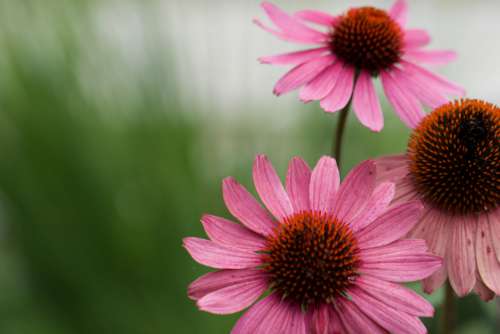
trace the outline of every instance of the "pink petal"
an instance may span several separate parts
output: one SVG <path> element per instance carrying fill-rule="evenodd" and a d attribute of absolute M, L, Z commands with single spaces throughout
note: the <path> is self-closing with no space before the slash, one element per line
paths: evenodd
<path fill-rule="evenodd" d="M 394 183 L 387 182 L 385 183 L 381 183 L 375 190 L 368 201 L 364 209 L 360 213 L 350 224 L 352 230 L 357 231 L 367 226 L 375 220 L 381 214 L 386 211 L 394 196 L 395 191 L 395 187 Z"/>
<path fill-rule="evenodd" d="M 300 99 L 305 102 L 322 99 L 331 92 L 335 85 L 342 70 L 343 66 L 341 62 L 337 62 L 328 67 L 315 78 L 303 87 L 300 92 Z"/>
<path fill-rule="evenodd" d="M 473 290 L 477 293 L 482 300 L 487 302 L 492 300 L 495 296 L 495 292 L 494 292 L 487 287 L 482 281 L 481 276 L 480 278 L 479 273 L 476 272 L 476 284 Z"/>
<path fill-rule="evenodd" d="M 279 220 L 281 220 L 293 213 L 293 208 L 286 192 L 275 170 L 265 155 L 258 155 L 255 160 L 253 168 L 253 178 L 256 189 L 263 202 L 272 214 Z"/>
<path fill-rule="evenodd" d="M 260 235 L 255 233 L 243 226 L 232 222 L 223 218 L 210 215 L 204 215 L 201 220 L 205 230 L 210 239 L 216 243 L 230 247 L 256 251 L 263 249 L 265 245 L 265 239 Z"/>
<path fill-rule="evenodd" d="M 426 328 L 418 318 L 387 306 L 383 303 L 362 291 L 358 289 L 352 289 L 351 294 L 352 302 L 358 306 L 366 314 L 377 323 L 392 333 L 411 334 L 420 334 L 418 333 L 426 334 L 427 332 Z"/>
<path fill-rule="evenodd" d="M 301 64 L 305 62 L 321 56 L 331 49 L 328 47 L 322 47 L 313 49 L 306 50 L 293 52 L 277 55 L 261 57 L 259 60 L 260 62 L 265 64 L 282 65 L 291 65 L 289 64 L 297 65 Z"/>
<path fill-rule="evenodd" d="M 208 240 L 193 237 L 183 238 L 183 244 L 193 259 L 199 263 L 213 268 L 222 269 L 242 269 L 255 267 L 261 264 L 260 256 L 254 252 L 231 248 L 229 247 L 220 245 Z"/>
<path fill-rule="evenodd" d="M 260 269 L 240 269 L 236 270 L 221 270 L 208 273 L 200 277 L 190 284 L 187 292 L 190 299 L 197 300 L 215 291 L 234 285 L 241 285 L 248 281 L 254 281 L 259 277 L 263 279 L 267 277 L 265 275 Z"/>
<path fill-rule="evenodd" d="M 404 0 L 397 0 L 393 5 L 389 11 L 389 15 L 401 26 L 405 26 L 407 21 L 408 11 L 408 6 L 406 1 Z"/>
<path fill-rule="evenodd" d="M 471 291 L 474 286 L 476 281 L 475 272 L 476 266 L 474 244 L 474 233 L 477 228 L 477 222 L 472 219 L 458 217 L 454 219 L 449 242 L 449 251 L 447 261 L 447 266 L 450 282 L 457 295 L 461 297 L 466 295 Z"/>
<path fill-rule="evenodd" d="M 210 293 L 204 296 L 196 302 L 200 310 L 216 314 L 231 314 L 243 310 L 254 302 L 267 290 L 268 286 L 267 281 L 263 275 L 257 275 L 252 279 L 248 278 L 243 282 L 232 284 Z"/>
<path fill-rule="evenodd" d="M 492 213 L 489 214 L 489 218 L 491 234 L 493 244 L 497 258 L 498 261 L 500 261 L 500 209 L 496 209 L 496 212 Z"/>
<path fill-rule="evenodd" d="M 405 91 L 400 87 L 399 82 L 395 80 L 389 72 L 383 71 L 381 73 L 381 79 L 384 90 L 387 97 L 392 106 L 394 107 L 397 114 L 404 123 L 411 128 L 415 128 L 420 122 L 425 115 L 418 100 L 414 95 L 407 91 Z"/>
<path fill-rule="evenodd" d="M 495 254 L 491 236 L 491 232 L 488 225 L 492 223 L 488 221 L 488 216 L 484 214 L 478 218 L 478 229 L 476 239 L 476 257 L 478 270 L 484 284 L 496 294 L 500 296 L 500 264 Z"/>
<path fill-rule="evenodd" d="M 360 248 L 365 249 L 386 245 L 406 235 L 417 223 L 423 208 L 419 201 L 414 201 L 394 206 L 376 219 L 373 223 L 369 225 L 365 228 L 358 232 L 357 237 Z"/>
<path fill-rule="evenodd" d="M 353 303 L 351 301 L 341 298 L 339 298 L 337 302 L 338 308 L 337 313 L 347 334 L 359 334 L 363 333 L 378 334 L 386 334 L 386 332 L 377 324 L 365 315 L 365 312 Z M 343 331 L 339 331 L 339 333 L 344 333 Z"/>
<path fill-rule="evenodd" d="M 374 160 L 376 164 L 377 168 L 377 183 L 386 182 L 395 182 L 399 180 L 405 176 L 409 173 L 407 165 L 408 161 L 406 154 L 399 154 L 397 155 L 390 155 L 381 157 Z"/>
<path fill-rule="evenodd" d="M 311 209 L 324 212 L 331 212 L 335 195 L 339 187 L 340 181 L 340 177 L 337 165 L 335 159 L 324 156 L 318 162 L 312 173 L 309 194 L 310 197 Z"/>
<path fill-rule="evenodd" d="M 311 176 L 311 170 L 305 161 L 298 157 L 294 157 L 290 162 L 286 179 L 286 189 L 295 211 L 304 211 L 310 209 L 309 191 Z"/>
<path fill-rule="evenodd" d="M 320 104 L 323 109 L 327 112 L 335 112 L 345 107 L 348 103 L 352 95 L 354 82 L 354 78 L 355 72 L 354 68 L 348 65 L 344 65 L 341 72 L 339 73 L 338 78 L 332 91 L 323 99 L 322 99 Z"/>
<path fill-rule="evenodd" d="M 341 333 L 341 327 L 340 320 L 337 315 L 332 305 L 325 304 L 315 307 L 310 307 L 307 314 L 308 318 L 308 324 L 311 333 L 316 334 L 337 334 Z"/>
<path fill-rule="evenodd" d="M 327 55 L 321 57 L 315 58 L 297 66 L 292 69 L 283 76 L 276 84 L 274 88 L 274 94 L 279 95 L 285 94 L 298 88 L 309 82 L 335 61 L 335 57 L 331 55 Z"/>
<path fill-rule="evenodd" d="M 376 299 L 392 309 L 412 315 L 417 316 L 432 317 L 434 314 L 434 309 L 431 303 L 413 291 L 398 284 L 388 282 L 365 275 L 357 278 L 356 282 L 357 286 Z"/>
<path fill-rule="evenodd" d="M 424 30 L 418 29 L 409 29 L 405 31 L 404 38 L 404 43 L 406 48 L 409 49 L 414 49 L 422 47 L 428 44 L 429 44 L 431 39 L 429 34 Z"/>
<path fill-rule="evenodd" d="M 335 205 L 333 211 L 337 218 L 347 223 L 351 221 L 365 206 L 368 200 L 372 194 L 375 186 L 376 168 L 374 161 L 367 160 L 352 169 L 340 186 L 335 198 Z"/>
<path fill-rule="evenodd" d="M 398 240 L 388 245 L 384 246 L 367 249 L 361 251 L 360 255 L 364 262 L 369 263 L 383 263 L 386 261 L 404 261 L 406 257 L 412 257 L 426 254 L 428 249 L 425 240 L 419 239 L 404 239 L 402 240 Z"/>
<path fill-rule="evenodd" d="M 438 65 L 446 64 L 455 60 L 456 60 L 457 56 L 456 52 L 448 50 L 429 51 L 427 50 L 409 50 L 405 52 L 404 57 L 408 59 L 415 60 L 413 61 L 431 64 Z"/>
<path fill-rule="evenodd" d="M 333 27 L 338 21 L 338 17 L 333 16 L 323 12 L 314 10 L 303 10 L 296 12 L 294 15 L 295 17 L 303 20 L 306 21 L 329 27 Z"/>
<path fill-rule="evenodd" d="M 264 24 L 258 19 L 255 18 L 251 21 L 255 24 L 262 29 L 267 32 L 270 33 L 275 36 L 282 40 L 290 42 L 305 44 L 317 44 L 317 42 L 308 38 L 304 38 L 295 36 L 291 36 L 283 32 L 269 27 Z"/>
<path fill-rule="evenodd" d="M 226 178 L 223 182 L 223 197 L 226 205 L 231 214 L 239 220 L 247 227 L 253 231 L 265 236 L 270 235 L 277 224 L 267 213 L 247 190 L 232 178 Z"/>
<path fill-rule="evenodd" d="M 383 128 L 384 122 L 381 106 L 370 75 L 367 71 L 361 71 L 361 72 L 357 79 L 353 97 L 354 112 L 361 123 L 365 126 L 374 131 L 379 131 Z"/>

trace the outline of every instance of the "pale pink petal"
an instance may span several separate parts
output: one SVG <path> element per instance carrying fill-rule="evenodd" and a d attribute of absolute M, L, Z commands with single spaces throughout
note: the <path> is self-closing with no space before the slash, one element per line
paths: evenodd
<path fill-rule="evenodd" d="M 394 183 L 387 182 L 379 184 L 368 201 L 364 209 L 356 217 L 350 224 L 350 226 L 353 231 L 357 231 L 367 226 L 375 220 L 381 214 L 386 211 L 394 196 L 395 192 L 395 187 Z"/>
<path fill-rule="evenodd" d="M 230 213 L 244 224 L 248 228 L 264 236 L 270 235 L 277 224 L 267 213 L 246 189 L 232 178 L 226 178 L 223 182 L 223 195 L 224 201 Z"/>
<path fill-rule="evenodd" d="M 233 270 L 229 269 L 227 270 L 221 270 L 208 273 L 200 277 L 190 284 L 187 292 L 190 299 L 197 300 L 215 291 L 234 285 L 241 285 L 248 281 L 256 281 L 258 278 L 265 279 L 266 277 L 262 270 L 256 269 L 243 269 Z"/>
<path fill-rule="evenodd" d="M 369 73 L 365 71 L 361 71 L 361 72 L 357 79 L 353 97 L 353 105 L 356 116 L 363 125 L 374 131 L 379 131 L 383 128 L 384 122 L 382 111 L 379 99 L 372 81 L 372 78 Z"/>
<path fill-rule="evenodd" d="M 408 6 L 406 0 L 397 0 L 393 5 L 389 11 L 389 14 L 399 25 L 404 27 L 406 25 L 408 13 Z"/>
<path fill-rule="evenodd" d="M 398 284 L 396 284 L 365 275 L 357 278 L 356 281 L 356 285 L 365 292 L 391 308 L 412 315 L 417 316 L 432 317 L 434 314 L 434 309 L 431 303 L 426 300 L 415 292 Z"/>
<path fill-rule="evenodd" d="M 402 240 L 398 240 L 388 245 L 361 250 L 360 256 L 365 263 L 383 263 L 386 261 L 400 261 L 404 262 L 405 258 L 410 257 L 419 256 L 423 254 L 427 254 L 428 248 L 425 240 L 419 239 L 404 239 Z"/>
<path fill-rule="evenodd" d="M 495 292 L 491 290 L 483 283 L 479 273 L 478 274 L 476 270 L 476 283 L 474 288 L 473 289 L 479 296 L 482 300 L 487 302 L 492 300 L 495 296 Z"/>
<path fill-rule="evenodd" d="M 340 183 L 340 177 L 337 165 L 335 159 L 324 156 L 318 162 L 312 173 L 309 194 L 310 197 L 311 209 L 324 212 L 331 212 L 334 203 L 333 202 Z"/>
<path fill-rule="evenodd" d="M 363 209 L 373 192 L 375 187 L 376 167 L 374 161 L 368 160 L 361 163 L 349 172 L 345 179 L 342 183 L 335 197 L 335 203 L 333 211 L 338 219 L 348 223 Z"/>
<path fill-rule="evenodd" d="M 432 64 L 437 65 L 446 64 L 455 60 L 456 60 L 457 56 L 456 52 L 449 50 L 409 50 L 405 52 L 404 57 L 405 59 L 409 59 L 418 62 Z"/>
<path fill-rule="evenodd" d="M 406 235 L 417 223 L 422 211 L 422 206 L 419 201 L 414 201 L 394 206 L 390 209 L 380 216 L 371 224 L 357 233 L 357 237 L 360 248 L 363 249 L 371 248 L 386 245 L 397 240 Z"/>
<path fill-rule="evenodd" d="M 424 30 L 418 29 L 409 29 L 405 31 L 404 38 L 404 43 L 406 48 L 409 49 L 414 49 L 422 47 L 428 44 L 429 44 L 431 39 L 429 34 Z"/>
<path fill-rule="evenodd" d="M 307 316 L 308 326 L 310 330 L 311 334 L 337 334 L 341 333 L 341 327 L 340 320 L 337 315 L 332 305 L 327 304 L 323 304 L 316 307 L 311 307 L 308 309 Z"/>
<path fill-rule="evenodd" d="M 414 128 L 418 125 L 425 115 L 425 114 L 418 100 L 414 95 L 407 91 L 403 90 L 398 81 L 393 78 L 391 73 L 382 70 L 381 75 L 381 79 L 384 90 L 387 97 L 400 119 L 410 128 Z"/>
<path fill-rule="evenodd" d="M 271 56 L 267 56 L 259 58 L 260 62 L 265 64 L 282 65 L 298 65 L 310 60 L 321 56 L 328 52 L 331 49 L 328 47 L 322 47 L 313 49 L 306 50 L 293 52 Z"/>
<path fill-rule="evenodd" d="M 476 267 L 474 243 L 474 234 L 477 228 L 477 222 L 474 218 L 456 217 L 453 222 L 449 243 L 450 250 L 448 251 L 447 264 L 448 273 L 450 282 L 457 295 L 461 297 L 466 295 L 471 291 L 474 286 L 476 281 L 475 272 Z"/>
<path fill-rule="evenodd" d="M 254 252 L 231 248 L 226 246 L 220 245 L 208 240 L 193 237 L 183 238 L 183 244 L 184 246 L 195 261 L 206 266 L 219 269 L 242 269 L 255 267 L 261 264 L 261 260 L 258 254 Z"/>
<path fill-rule="evenodd" d="M 408 159 L 406 154 L 400 154 L 396 155 L 390 155 L 381 157 L 374 160 L 376 164 L 377 168 L 377 183 L 388 182 L 396 182 L 407 175 L 409 174 L 408 167 Z"/>
<path fill-rule="evenodd" d="M 352 95 L 354 82 L 354 78 L 355 72 L 354 68 L 348 65 L 344 65 L 339 75 L 334 87 L 328 95 L 323 99 L 322 99 L 320 104 L 323 109 L 327 112 L 335 112 L 345 107 L 348 103 Z"/>
<path fill-rule="evenodd" d="M 500 264 L 495 254 L 491 236 L 491 231 L 488 225 L 490 224 L 487 215 L 483 214 L 478 219 L 478 228 L 476 242 L 476 253 L 477 267 L 481 278 L 486 286 L 498 295 L 500 295 Z"/>
<path fill-rule="evenodd" d="M 318 43 L 314 40 L 309 39 L 311 38 L 304 38 L 295 36 L 291 36 L 283 32 L 269 27 L 264 24 L 258 19 L 255 18 L 251 21 L 255 24 L 262 29 L 267 32 L 275 36 L 284 41 L 296 43 L 307 44 L 316 44 Z"/>
<path fill-rule="evenodd" d="M 496 209 L 493 213 L 489 213 L 489 217 L 490 227 L 493 245 L 495 249 L 496 257 L 497 255 L 497 260 L 500 261 L 500 209 Z"/>
<path fill-rule="evenodd" d="M 290 162 L 286 179 L 286 189 L 294 209 L 296 212 L 310 210 L 309 191 L 311 176 L 311 170 L 305 161 L 298 157 L 294 157 Z"/>
<path fill-rule="evenodd" d="M 337 62 L 328 67 L 315 78 L 303 87 L 300 92 L 300 99 L 305 102 L 308 102 L 314 100 L 320 100 L 330 93 L 334 87 L 337 81 L 342 70 L 343 66 L 341 62 Z"/>
<path fill-rule="evenodd" d="M 263 249 L 265 245 L 265 239 L 261 236 L 241 225 L 232 222 L 223 218 L 210 215 L 204 215 L 201 220 L 205 230 L 210 239 L 216 243 L 230 247 L 245 249 L 256 251 Z"/>
<path fill-rule="evenodd" d="M 409 315 L 405 313 L 387 306 L 383 303 L 359 289 L 353 289 L 350 292 L 352 302 L 358 306 L 366 314 L 373 320 L 390 332 L 401 334 L 417 334 L 421 333 L 424 334 L 428 332 L 425 327 L 417 317 Z"/>
<path fill-rule="evenodd" d="M 323 12 L 315 10 L 302 10 L 295 13 L 294 16 L 305 21 L 329 27 L 335 26 L 339 19 L 339 18 Z"/>
<path fill-rule="evenodd" d="M 274 168 L 265 155 L 258 155 L 255 160 L 253 167 L 253 178 L 256 189 L 263 202 L 272 214 L 279 220 L 281 220 L 293 213 L 292 205 L 284 188 Z"/>
<path fill-rule="evenodd" d="M 421 200 L 421 199 L 416 189 L 411 175 L 408 175 L 396 182 L 396 192 L 393 199 L 392 205 L 408 202 L 408 201 Z"/>
<path fill-rule="evenodd" d="M 253 279 L 248 279 L 243 282 L 232 284 L 210 293 L 204 296 L 197 301 L 198 309 L 216 314 L 231 314 L 243 310 L 257 300 L 268 288 L 268 283 L 266 278 L 262 275 L 254 277 Z"/>
<path fill-rule="evenodd" d="M 381 327 L 366 316 L 364 311 L 350 301 L 340 297 L 337 301 L 337 313 L 345 330 L 345 334 L 358 334 L 362 333 L 379 334 L 387 334 Z M 343 331 L 338 333 L 344 333 Z"/>
<path fill-rule="evenodd" d="M 309 82 L 335 61 L 335 57 L 331 55 L 319 57 L 308 61 L 295 67 L 285 74 L 276 84 L 274 88 L 274 94 L 279 95 L 285 94 L 298 88 Z"/>

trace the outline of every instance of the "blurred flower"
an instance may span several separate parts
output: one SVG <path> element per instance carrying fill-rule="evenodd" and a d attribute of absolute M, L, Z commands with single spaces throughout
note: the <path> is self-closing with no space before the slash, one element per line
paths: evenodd
<path fill-rule="evenodd" d="M 269 294 L 254 305 L 239 319 L 231 333 L 386 333 L 427 333 L 418 316 L 433 316 L 433 307 L 424 298 L 396 283 L 418 280 L 428 276 L 441 266 L 441 259 L 428 253 L 424 240 L 399 240 L 417 223 L 422 207 L 417 201 L 387 208 L 394 195 L 393 183 L 384 183 L 376 187 L 375 164 L 368 160 L 354 169 L 341 185 L 335 159 L 323 157 L 312 172 L 303 160 L 295 158 L 290 162 L 285 189 L 271 164 L 265 156 L 257 156 L 253 170 L 255 187 L 261 199 L 274 218 L 269 215 L 249 192 L 231 177 L 223 181 L 223 198 L 229 210 L 242 224 L 237 224 L 223 218 L 207 215 L 202 218 L 202 223 L 210 240 L 190 237 L 184 240 L 184 246 L 197 262 L 220 270 L 203 275 L 189 286 L 189 294 L 201 310 L 218 314 L 226 314 L 238 312 L 251 305 L 269 288 Z"/>
<path fill-rule="evenodd" d="M 336 16 L 313 10 L 300 11 L 291 16 L 269 2 L 265 2 L 261 5 L 277 29 L 268 28 L 258 20 L 253 21 L 265 30 L 284 40 L 304 44 L 315 44 L 321 47 L 296 52 L 259 58 L 262 63 L 296 66 L 278 81 L 274 89 L 276 96 L 300 88 L 300 99 L 305 102 L 320 100 L 321 107 L 328 112 L 335 112 L 345 107 L 352 100 L 355 114 L 362 124 L 374 131 L 380 131 L 383 127 L 383 117 L 380 103 L 372 80 L 380 76 L 386 96 L 403 122 L 413 129 L 423 117 L 421 103 L 434 108 L 446 102 L 446 95 L 464 95 L 464 89 L 421 67 L 415 63 L 443 64 L 456 59 L 456 54 L 451 51 L 430 51 L 421 49 L 431 41 L 426 31 L 418 29 L 405 29 L 407 10 L 406 0 L 398 0 L 388 12 L 371 7 L 352 8 L 342 15 Z M 327 31 L 321 32 L 305 24 L 310 23 L 325 27 Z"/>
<path fill-rule="evenodd" d="M 423 281 L 424 291 L 431 293 L 445 282 L 448 276 L 453 288 L 459 296 L 463 296 L 474 290 L 485 300 L 490 300 L 495 294 L 500 295 L 500 109 L 492 104 L 478 100 L 466 99 L 445 104 L 426 116 L 414 131 L 409 142 L 407 155 L 389 156 L 377 160 L 378 182 L 394 181 L 396 185 L 395 203 L 420 199 L 426 207 L 419 223 L 410 234 L 411 237 L 426 239 L 432 252 L 444 258 L 444 265 L 439 271 Z"/>

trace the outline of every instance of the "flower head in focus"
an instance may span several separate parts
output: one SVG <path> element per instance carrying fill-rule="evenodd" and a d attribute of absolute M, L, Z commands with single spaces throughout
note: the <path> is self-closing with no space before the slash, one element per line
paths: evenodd
<path fill-rule="evenodd" d="M 433 315 L 433 308 L 426 300 L 398 283 L 418 280 L 429 276 L 441 266 L 441 259 L 428 253 L 425 241 L 415 239 L 401 239 L 416 225 L 422 208 L 419 201 L 388 207 L 394 196 L 393 183 L 382 183 L 376 187 L 375 164 L 368 160 L 352 170 L 341 185 L 335 160 L 324 156 L 312 171 L 302 159 L 296 157 L 290 162 L 285 188 L 266 156 L 257 156 L 253 170 L 253 177 L 257 192 L 270 213 L 241 185 L 231 177 L 223 181 L 223 198 L 230 212 L 241 224 L 211 215 L 202 216 L 202 223 L 210 240 L 191 237 L 184 239 L 184 246 L 196 261 L 218 270 L 200 277 L 189 286 L 189 294 L 201 310 L 217 314 L 235 313 L 249 307 L 232 330 L 233 334 L 284 333 L 290 334 L 325 333 L 427 333 L 419 317 Z M 266 291 L 270 293 L 257 302 Z"/>
<path fill-rule="evenodd" d="M 395 203 L 400 203 L 410 200 L 421 200 L 425 208 L 419 223 L 410 234 L 413 237 L 426 239 L 432 252 L 444 258 L 444 265 L 439 271 L 423 281 L 424 291 L 431 294 L 449 278 L 452 287 L 459 296 L 463 296 L 474 290 L 485 300 L 491 299 L 495 294 L 500 296 L 500 108 L 492 104 L 479 100 L 465 99 L 447 103 L 437 108 L 425 117 L 412 133 L 406 154 L 386 157 L 377 160 L 378 182 L 395 181 L 396 189 Z"/>
<path fill-rule="evenodd" d="M 380 76 L 385 94 L 401 120 L 409 127 L 414 128 L 424 116 L 421 104 L 434 108 L 446 102 L 449 95 L 463 96 L 464 92 L 462 88 L 431 72 L 417 64 L 443 64 L 453 60 L 457 56 L 451 51 L 431 51 L 423 49 L 431 40 L 426 31 L 418 29 L 406 29 L 407 5 L 405 0 L 397 0 L 389 11 L 368 7 L 352 8 L 342 15 L 336 16 L 313 10 L 305 10 L 289 15 L 269 2 L 262 3 L 262 7 L 276 28 L 270 28 L 257 19 L 253 21 L 265 30 L 286 41 L 304 44 L 317 45 L 318 47 L 301 51 L 259 58 L 262 63 L 281 65 L 290 65 L 295 66 L 275 84 L 274 93 L 280 95 L 300 88 L 300 99 L 305 102 L 319 100 L 322 108 L 327 112 L 335 112 L 343 108 L 352 100 L 355 115 L 363 125 L 374 131 L 380 131 L 383 127 L 383 117 L 380 103 L 372 81 Z M 311 24 L 321 27 L 322 31 L 313 28 Z"/>

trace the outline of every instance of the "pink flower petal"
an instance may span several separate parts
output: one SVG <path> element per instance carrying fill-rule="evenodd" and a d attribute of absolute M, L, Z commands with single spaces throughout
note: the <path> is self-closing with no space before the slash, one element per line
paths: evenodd
<path fill-rule="evenodd" d="M 375 162 L 368 160 L 363 162 L 350 171 L 340 186 L 335 198 L 335 203 L 333 211 L 338 219 L 348 223 L 363 209 L 374 190 L 375 185 L 376 169 Z"/>
<path fill-rule="evenodd" d="M 279 220 L 281 220 L 293 213 L 292 205 L 284 188 L 274 168 L 265 155 L 258 155 L 255 160 L 253 167 L 253 178 L 256 189 L 263 202 L 272 214 Z"/>
<path fill-rule="evenodd" d="M 353 97 L 353 105 L 355 114 L 361 123 L 373 131 L 379 131 L 383 128 L 384 122 L 381 106 L 370 75 L 367 71 L 361 71 L 361 72 L 357 79 Z"/>
<path fill-rule="evenodd" d="M 231 214 L 239 220 L 247 227 L 253 231 L 265 236 L 270 235 L 277 224 L 267 213 L 247 190 L 232 178 L 226 178 L 223 182 L 223 197 L 226 205 Z"/>
<path fill-rule="evenodd" d="M 439 65 L 446 64 L 455 60 L 456 60 L 457 56 L 456 52 L 448 50 L 428 51 L 430 50 L 407 50 L 404 55 L 405 59 L 413 60 L 417 62 Z"/>
<path fill-rule="evenodd" d="M 495 254 L 491 236 L 491 232 L 488 225 L 492 223 L 488 221 L 488 216 L 484 214 L 478 218 L 478 229 L 476 239 L 476 257 L 478 270 L 484 284 L 496 294 L 500 296 L 500 264 Z"/>
<path fill-rule="evenodd" d="M 425 115 L 418 100 L 414 95 L 407 91 L 404 91 L 390 73 L 386 71 L 381 71 L 381 79 L 384 90 L 387 97 L 392 106 L 394 107 L 397 114 L 406 125 L 411 128 L 415 128 L 420 122 Z"/>
<path fill-rule="evenodd" d="M 406 1 L 404 0 L 397 0 L 393 5 L 389 11 L 389 14 L 393 20 L 395 20 L 399 25 L 403 27 L 406 25 L 408 13 L 408 6 Z"/>
<path fill-rule="evenodd" d="M 325 304 L 315 307 L 310 307 L 307 313 L 308 319 L 308 327 L 310 328 L 310 332 L 316 334 L 337 334 L 341 333 L 341 327 L 340 320 L 337 315 L 332 305 Z"/>
<path fill-rule="evenodd" d="M 396 182 L 407 175 L 409 174 L 408 167 L 408 159 L 406 154 L 400 154 L 396 155 L 390 155 L 381 157 L 374 160 L 376 164 L 377 168 L 377 183 L 388 182 Z"/>
<path fill-rule="evenodd" d="M 418 29 L 409 29 L 405 31 L 404 38 L 404 43 L 406 48 L 409 49 L 414 49 L 419 48 L 425 46 L 430 43 L 431 39 L 429 34 L 424 30 Z"/>
<path fill-rule="evenodd" d="M 342 70 L 343 66 L 341 62 L 337 62 L 328 67 L 315 78 L 303 87 L 300 92 L 300 99 L 304 102 L 309 102 L 313 100 L 321 100 L 331 92 L 335 85 Z"/>
<path fill-rule="evenodd" d="M 283 32 L 269 27 L 264 24 L 258 19 L 254 18 L 252 22 L 265 31 L 275 36 L 284 41 L 293 42 L 293 43 L 310 44 L 317 44 L 317 42 L 308 38 L 299 37 L 295 36 L 291 36 Z"/>
<path fill-rule="evenodd" d="M 410 257 L 419 256 L 423 254 L 427 254 L 427 245 L 425 241 L 420 239 L 404 239 L 402 240 L 398 240 L 388 245 L 384 246 L 367 249 L 361 251 L 360 255 L 364 262 L 369 263 L 383 263 L 386 261 L 400 261 L 404 262 L 405 258 Z"/>
<path fill-rule="evenodd" d="M 243 284 L 248 281 L 254 281 L 259 277 L 265 280 L 266 276 L 260 269 L 239 269 L 237 270 L 221 270 L 208 273 L 200 277 L 190 284 L 187 292 L 190 299 L 197 300 L 211 293 L 229 286 Z"/>
<path fill-rule="evenodd" d="M 330 212 L 333 206 L 333 202 L 340 183 L 340 177 L 337 165 L 335 159 L 324 156 L 318 162 L 312 173 L 309 193 L 310 197 L 311 209 L 324 212 Z"/>
<path fill-rule="evenodd" d="M 403 237 L 416 225 L 421 214 L 423 208 L 419 201 L 414 201 L 394 206 L 379 217 L 371 224 L 357 233 L 358 242 L 361 249 L 366 249 L 386 245 Z"/>
<path fill-rule="evenodd" d="M 495 296 L 495 292 L 491 290 L 483 283 L 479 273 L 478 274 L 476 270 L 476 284 L 473 290 L 477 293 L 482 300 L 487 302 L 492 300 Z"/>
<path fill-rule="evenodd" d="M 375 220 L 381 214 L 386 211 L 394 196 L 395 191 L 395 187 L 394 183 L 387 182 L 379 184 L 375 190 L 368 201 L 364 209 L 360 213 L 350 224 L 352 230 L 357 231 L 367 226 Z"/>
<path fill-rule="evenodd" d="M 420 334 L 418 333 L 426 334 L 427 332 L 426 328 L 418 318 L 387 306 L 383 303 L 359 289 L 353 289 L 350 293 L 352 301 L 355 304 L 366 314 L 377 323 L 390 332 L 404 334 Z"/>
<path fill-rule="evenodd" d="M 210 215 L 204 215 L 201 220 L 205 230 L 210 239 L 216 243 L 230 247 L 256 251 L 263 249 L 265 246 L 265 239 L 260 235 L 255 233 L 243 226 L 232 222 L 223 218 Z"/>
<path fill-rule="evenodd" d="M 422 297 L 413 291 L 398 284 L 388 282 L 365 275 L 357 278 L 356 282 L 357 286 L 376 299 L 391 308 L 411 315 L 417 316 L 432 317 L 434 314 L 434 309 L 432 305 Z"/>
<path fill-rule="evenodd" d="M 288 65 L 292 64 L 294 65 L 298 65 L 318 57 L 322 56 L 330 50 L 330 47 L 322 47 L 313 49 L 306 50 L 293 52 L 277 55 L 261 57 L 259 60 L 260 62 L 265 64 L 282 65 Z"/>
<path fill-rule="evenodd" d="M 327 55 L 321 57 L 315 58 L 297 66 L 292 69 L 283 76 L 276 84 L 274 88 L 274 94 L 279 95 L 277 96 L 287 93 L 296 89 L 311 81 L 327 67 L 335 61 L 335 57 L 331 55 Z"/>
<path fill-rule="evenodd" d="M 497 255 L 497 260 L 500 261 L 500 209 L 496 209 L 493 213 L 489 213 L 489 223 L 493 245 L 495 249 L 496 257 Z"/>
<path fill-rule="evenodd" d="M 476 266 L 474 244 L 474 234 L 477 228 L 477 220 L 462 217 L 458 217 L 454 219 L 449 242 L 449 250 L 447 260 L 447 267 L 450 282 L 457 295 L 461 297 L 467 295 L 471 291 L 474 286 L 476 281 L 475 272 Z"/>
<path fill-rule="evenodd" d="M 294 157 L 290 162 L 286 179 L 286 189 L 294 209 L 296 212 L 310 210 L 309 191 L 311 176 L 311 170 L 305 161 L 298 157 Z"/>
<path fill-rule="evenodd" d="M 379 334 L 386 334 L 386 332 L 376 323 L 366 316 L 364 311 L 363 311 L 355 304 L 348 300 L 341 298 L 339 298 L 337 302 L 337 313 L 341 321 L 342 325 L 345 329 L 345 334 L 358 334 L 362 333 Z M 344 333 L 344 331 L 339 331 L 339 333 Z"/>
<path fill-rule="evenodd" d="M 255 267 L 261 264 L 260 256 L 256 253 L 252 252 L 220 245 L 208 240 L 193 237 L 183 238 L 183 244 L 184 246 L 195 261 L 206 266 L 219 269 L 242 269 Z"/>
<path fill-rule="evenodd" d="M 339 73 L 338 78 L 332 91 L 323 99 L 322 99 L 320 104 L 323 109 L 327 112 L 335 112 L 340 110 L 345 107 L 348 103 L 352 95 L 354 82 L 354 78 L 355 72 L 354 68 L 348 65 L 344 65 L 341 72 Z"/>
<path fill-rule="evenodd" d="M 329 27 L 333 27 L 338 22 L 339 18 L 323 12 L 314 10 L 302 10 L 295 13 L 294 16 L 305 21 Z"/>

